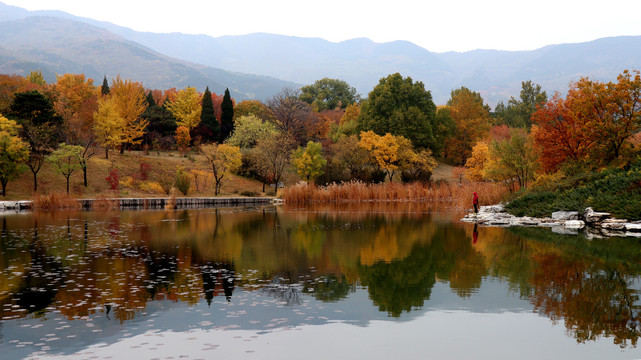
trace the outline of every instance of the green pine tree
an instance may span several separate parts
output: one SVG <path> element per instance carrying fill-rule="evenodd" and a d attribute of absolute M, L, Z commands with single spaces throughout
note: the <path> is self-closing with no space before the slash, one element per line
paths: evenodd
<path fill-rule="evenodd" d="M 220 125 L 216 117 L 211 93 L 207 86 L 203 96 L 201 114 L 201 120 L 196 132 L 204 142 L 212 142 L 218 140 L 220 135 Z"/>
<path fill-rule="evenodd" d="M 234 125 L 233 120 L 233 103 L 231 99 L 230 94 L 228 89 L 226 89 L 221 106 L 222 113 L 221 117 L 220 128 L 220 142 L 222 142 L 228 138 L 231 134 L 233 130 Z"/>
<path fill-rule="evenodd" d="M 103 83 L 101 89 L 101 94 L 104 95 L 108 95 L 110 94 L 110 90 L 106 76 L 104 76 Z"/>

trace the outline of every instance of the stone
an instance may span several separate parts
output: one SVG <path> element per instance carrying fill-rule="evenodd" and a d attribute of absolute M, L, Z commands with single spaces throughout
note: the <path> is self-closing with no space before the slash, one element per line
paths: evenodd
<path fill-rule="evenodd" d="M 626 223 L 625 226 L 626 231 L 631 232 L 641 232 L 641 224 L 637 223 Z"/>
<path fill-rule="evenodd" d="M 553 212 L 550 217 L 554 220 L 579 220 L 578 211 L 556 211 L 558 212 Z"/>
<path fill-rule="evenodd" d="M 571 229 L 583 229 L 585 226 L 585 222 L 584 222 L 580 220 L 567 220 L 564 224 L 563 226 L 566 228 Z"/>
<path fill-rule="evenodd" d="M 504 213 L 505 211 L 504 207 L 501 203 L 497 205 L 485 206 L 481 206 L 479 210 L 480 213 Z"/>
<path fill-rule="evenodd" d="M 601 223 L 600 227 L 607 230 L 624 231 L 625 231 L 626 227 L 627 220 L 611 219 L 606 219 Z"/>
<path fill-rule="evenodd" d="M 611 214 L 606 212 L 596 212 L 590 207 L 589 207 L 584 210 L 583 214 L 583 218 L 586 223 L 591 224 L 597 224 L 601 222 L 606 219 L 611 217 Z"/>

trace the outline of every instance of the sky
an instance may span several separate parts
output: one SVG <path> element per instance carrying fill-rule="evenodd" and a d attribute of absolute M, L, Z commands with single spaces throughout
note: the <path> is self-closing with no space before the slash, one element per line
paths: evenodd
<path fill-rule="evenodd" d="M 553 44 L 583 42 L 610 36 L 641 35 L 641 0 L 543 0 L 531 1 L 509 0 L 443 0 L 439 1 L 409 0 L 382 1 L 376 0 L 324 0 L 316 1 L 294 0 L 171 0 L 113 0 L 103 1 L 81 0 L 0 0 L 6 4 L 32 10 L 61 10 L 75 15 L 113 23 L 139 31 L 168 33 L 205 34 L 212 36 L 241 35 L 259 32 L 305 37 L 316 37 L 335 42 L 364 37 L 379 43 L 405 39 L 433 52 L 466 51 L 477 49 L 530 50 Z"/>

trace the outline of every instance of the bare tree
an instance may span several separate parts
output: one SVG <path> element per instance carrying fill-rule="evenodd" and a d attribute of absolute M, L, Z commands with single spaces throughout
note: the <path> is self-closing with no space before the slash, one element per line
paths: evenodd
<path fill-rule="evenodd" d="M 273 179 L 275 186 L 275 193 L 277 193 L 278 186 L 286 167 L 289 163 L 292 152 L 296 145 L 290 134 L 284 133 L 280 134 L 275 134 L 263 139 L 259 140 L 256 147 L 259 164 L 262 167 L 267 178 Z"/>
<path fill-rule="evenodd" d="M 286 88 L 268 101 L 268 105 L 275 118 L 271 120 L 277 129 L 282 132 L 289 134 L 300 144 L 305 143 L 308 134 L 318 120 L 318 116 L 313 111 L 310 105 L 303 101 L 299 100 L 299 91 Z"/>

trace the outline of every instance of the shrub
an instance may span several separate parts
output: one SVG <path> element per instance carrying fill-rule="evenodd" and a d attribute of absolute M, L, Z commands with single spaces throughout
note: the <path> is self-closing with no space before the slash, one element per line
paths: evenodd
<path fill-rule="evenodd" d="M 120 182 L 121 187 L 126 188 L 133 188 L 134 186 L 134 182 L 135 182 L 134 178 L 130 176 L 125 176 Z"/>
<path fill-rule="evenodd" d="M 138 179 L 143 180 L 143 181 L 148 180 L 150 172 L 151 172 L 152 165 L 146 162 L 142 162 L 139 166 Z"/>
<path fill-rule="evenodd" d="M 190 175 L 179 168 L 176 173 L 175 176 L 174 186 L 184 195 L 188 195 L 190 189 L 191 183 L 191 177 Z"/>
<path fill-rule="evenodd" d="M 107 176 L 105 180 L 109 183 L 110 187 L 111 190 L 115 190 L 118 189 L 119 183 L 119 178 L 118 169 L 115 168 L 110 171 L 109 176 Z"/>
<path fill-rule="evenodd" d="M 253 191 L 244 190 L 239 193 L 240 195 L 248 197 L 254 197 L 258 195 L 258 193 Z"/>
<path fill-rule="evenodd" d="M 162 170 L 159 175 L 158 182 L 162 189 L 165 194 L 168 195 L 170 194 L 173 187 L 174 181 L 174 177 L 172 173 L 170 171 L 166 170 Z"/>
<path fill-rule="evenodd" d="M 161 194 L 165 193 L 165 192 L 162 186 L 157 182 L 149 181 L 144 181 L 146 182 L 142 182 L 139 186 L 140 190 L 145 192 L 148 193 L 157 194 Z"/>

